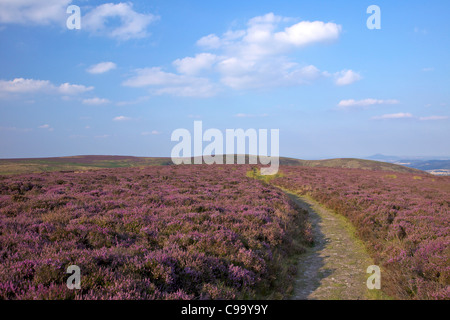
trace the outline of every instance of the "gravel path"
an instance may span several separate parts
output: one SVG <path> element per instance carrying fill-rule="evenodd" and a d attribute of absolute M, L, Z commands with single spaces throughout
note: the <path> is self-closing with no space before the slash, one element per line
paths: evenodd
<path fill-rule="evenodd" d="M 368 290 L 366 284 L 368 274 L 366 274 L 367 267 L 373 264 L 362 243 L 352 235 L 352 226 L 341 216 L 325 208 L 310 198 L 287 193 L 299 206 L 309 212 L 309 219 L 313 227 L 315 245 L 300 257 L 298 274 L 292 299 L 299 300 L 354 300 L 369 299 Z"/>

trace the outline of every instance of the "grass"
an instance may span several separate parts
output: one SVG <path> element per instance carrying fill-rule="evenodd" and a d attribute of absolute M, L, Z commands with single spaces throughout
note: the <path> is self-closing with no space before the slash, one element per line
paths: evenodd
<path fill-rule="evenodd" d="M 326 206 L 318 202 L 309 195 L 304 195 L 302 196 L 316 203 L 322 208 L 330 212 L 332 212 L 335 218 L 339 220 L 338 224 L 344 228 L 350 237 L 352 241 L 353 241 L 359 245 L 357 246 L 363 249 L 363 254 L 370 256 L 370 252 L 368 251 L 366 246 L 362 240 L 357 236 L 357 231 L 356 227 L 352 224 L 348 218 L 342 215 L 337 213 Z M 379 290 L 375 289 L 371 290 L 367 289 L 366 296 L 369 300 L 394 300 L 394 298 L 388 295 L 382 291 L 382 289 Z M 381 268 L 381 287 L 383 287 L 383 271 Z M 372 275 L 367 274 L 366 280 Z M 283 191 L 291 193 L 288 189 Z"/>
<path fill-rule="evenodd" d="M 247 177 L 256 179 L 266 182 L 264 183 L 269 183 L 274 179 L 284 177 L 284 176 L 285 175 L 280 172 L 276 173 L 278 174 L 270 175 L 261 175 L 260 169 L 258 168 L 254 168 L 251 170 L 247 171 L 246 175 Z"/>
<path fill-rule="evenodd" d="M 319 203 L 309 195 L 303 195 L 303 197 L 314 203 L 317 203 L 319 207 L 333 214 L 333 216 L 339 221 L 335 224 L 343 228 L 353 242 L 356 243 L 358 248 L 362 248 L 360 254 L 370 257 L 370 255 L 364 243 L 357 235 L 357 231 L 355 227 L 348 218 L 335 212 L 335 211 Z M 260 170 L 256 168 L 254 168 L 246 173 L 247 177 L 258 179 L 270 184 L 272 180 L 278 177 L 282 177 L 284 173 L 277 173 L 276 175 L 266 176 L 261 175 Z M 370 291 L 367 287 L 365 294 L 368 300 L 393 300 L 394 298 L 388 295 L 381 290 L 374 289 Z M 342 300 L 342 292 L 345 288 L 344 284 L 335 283 L 327 296 L 327 299 L 336 300 Z M 286 193 L 295 196 L 296 192 L 279 187 L 282 190 Z M 299 262 L 294 259 L 299 259 L 301 255 L 290 258 L 293 259 L 290 263 L 295 264 Z M 388 177 L 396 180 L 397 176 L 392 175 Z M 366 280 L 370 277 L 370 273 L 366 275 Z M 381 270 L 381 276 L 383 274 L 383 270 Z M 383 275 L 382 277 L 381 281 L 383 281 Z"/>
<path fill-rule="evenodd" d="M 71 156 L 73 157 L 18 159 L 0 159 L 0 175 L 8 175 L 60 171 L 83 171 L 107 168 L 136 167 L 160 165 L 168 165 L 172 164 L 171 158 L 157 157 L 106 156 Z M 361 159 L 340 159 L 318 160 L 304 160 L 280 157 L 280 165 L 290 166 L 311 167 L 324 167 L 353 168 L 369 170 L 381 170 L 395 172 L 410 172 L 418 174 L 424 173 L 419 170 L 393 164 Z M 265 181 L 269 182 L 274 178 L 264 178 Z M 249 159 L 246 155 L 246 163 L 249 163 Z"/>
<path fill-rule="evenodd" d="M 93 156 L 75 156 L 77 157 L 54 158 L 20 159 L 6 159 L 0 160 L 0 175 L 7 175 L 24 174 L 45 172 L 66 171 L 82 171 L 95 170 L 109 168 L 119 168 L 136 167 L 162 165 L 166 165 L 171 164 L 170 158 L 139 158 L 135 157 Z"/>

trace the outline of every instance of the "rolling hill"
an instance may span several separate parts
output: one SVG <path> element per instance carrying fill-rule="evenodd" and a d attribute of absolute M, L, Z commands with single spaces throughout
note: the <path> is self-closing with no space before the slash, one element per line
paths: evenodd
<path fill-rule="evenodd" d="M 107 168 L 134 167 L 150 166 L 169 165 L 173 165 L 171 158 L 167 157 L 144 157 L 122 156 L 89 155 L 79 156 L 44 158 L 6 159 L 0 159 L 0 175 L 33 173 L 59 171 L 80 171 L 93 170 Z M 423 174 L 424 172 L 417 169 L 407 167 L 391 163 L 368 160 L 348 158 L 321 160 L 303 160 L 291 158 L 280 157 L 280 165 L 285 166 L 320 167 L 349 168 L 379 171 L 387 171 L 403 173 L 412 173 Z M 246 156 L 246 163 L 248 163 L 248 156 Z"/>

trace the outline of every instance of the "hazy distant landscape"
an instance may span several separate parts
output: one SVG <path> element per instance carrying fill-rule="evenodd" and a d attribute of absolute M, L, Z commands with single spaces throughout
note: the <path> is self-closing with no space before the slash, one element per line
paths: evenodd
<path fill-rule="evenodd" d="M 121 156 L 74 156 L 72 157 L 40 158 L 24 159 L 0 159 L 0 175 L 61 171 L 79 171 L 101 169 L 103 168 L 138 167 L 160 165 L 174 165 L 170 157 L 143 157 Z M 318 160 L 304 160 L 280 157 L 280 164 L 288 166 L 315 167 L 325 167 L 348 168 L 402 172 L 419 173 L 417 169 L 406 167 L 400 165 L 369 160 L 357 159 L 340 159 Z M 246 156 L 246 163 L 248 163 L 248 156 Z"/>
<path fill-rule="evenodd" d="M 410 158 L 404 157 L 386 156 L 380 154 L 369 157 L 369 159 L 377 161 L 382 161 L 396 164 L 413 168 L 425 171 L 432 174 L 439 175 L 450 175 L 450 159 L 447 158 L 441 159 L 438 157 L 422 157 Z"/>

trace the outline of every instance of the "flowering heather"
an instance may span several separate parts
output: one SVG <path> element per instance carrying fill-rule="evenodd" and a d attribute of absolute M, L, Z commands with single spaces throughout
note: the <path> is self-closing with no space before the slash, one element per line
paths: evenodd
<path fill-rule="evenodd" d="M 298 210 L 280 190 L 245 176 L 247 166 L 175 166 L 115 169 L 76 173 L 58 172 L 5 177 L 0 177 L 0 299 L 222 299 L 272 297 L 285 297 L 295 269 L 287 263 L 291 257 L 303 251 L 309 231 L 304 225 L 305 214 Z M 81 290 L 68 290 L 66 268 L 75 264 L 81 268 Z"/>
<path fill-rule="evenodd" d="M 285 167 L 281 170 L 285 176 L 271 181 L 276 185 L 303 194 L 307 194 L 328 207 L 349 218 L 356 228 L 359 237 L 365 241 L 375 260 L 384 270 L 382 274 L 382 288 L 395 297 L 405 299 L 450 299 L 450 177 L 437 177 L 429 175 L 420 175 L 386 172 L 376 172 L 353 169 Z"/>

